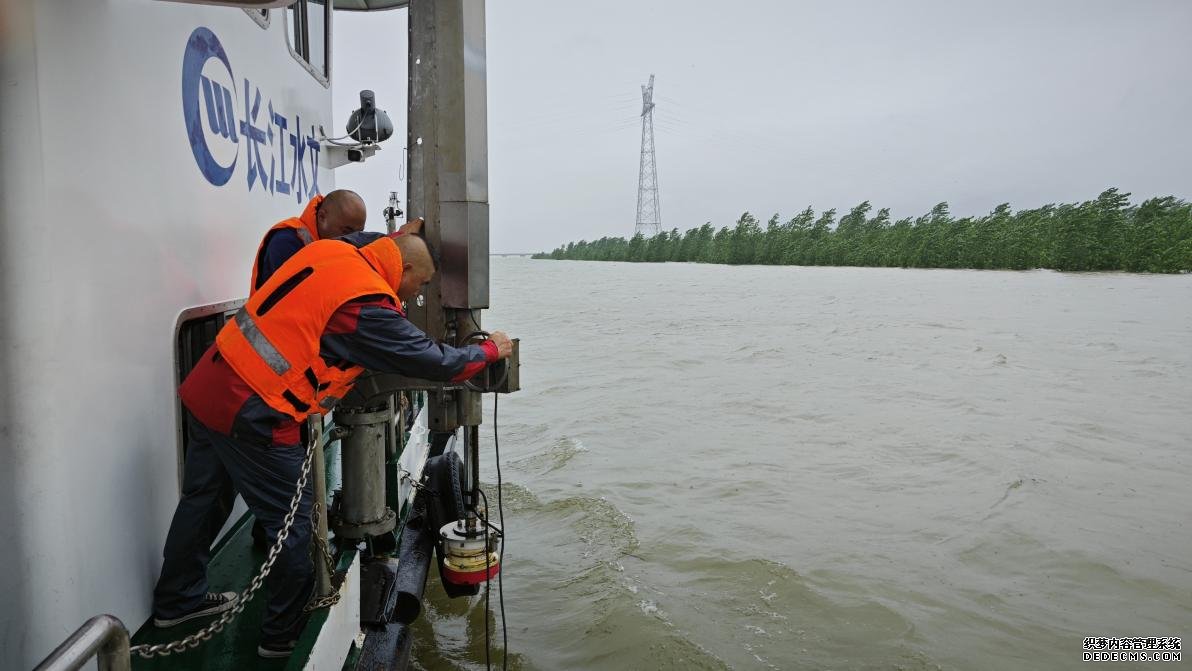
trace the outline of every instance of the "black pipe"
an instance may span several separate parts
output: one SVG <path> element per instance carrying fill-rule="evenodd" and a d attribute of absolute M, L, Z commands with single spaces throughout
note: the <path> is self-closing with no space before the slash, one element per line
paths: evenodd
<path fill-rule="evenodd" d="M 409 517 L 402 533 L 399 554 L 398 570 L 395 587 L 397 594 L 395 607 L 392 620 L 404 624 L 412 623 L 419 616 L 437 530 L 428 525 L 426 490 L 420 490 L 415 497 L 413 513 Z"/>
<path fill-rule="evenodd" d="M 407 668 L 411 651 L 413 638 L 410 625 L 402 623 L 392 622 L 381 628 L 368 630 L 358 659 L 354 668 L 358 671 L 399 671 Z"/>

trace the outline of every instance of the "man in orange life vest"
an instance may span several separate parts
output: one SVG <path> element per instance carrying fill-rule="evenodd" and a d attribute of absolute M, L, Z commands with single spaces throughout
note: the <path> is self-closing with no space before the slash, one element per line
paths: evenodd
<path fill-rule="evenodd" d="M 338 237 L 363 230 L 367 216 L 365 204 L 359 195 L 350 190 L 335 190 L 325 196 L 317 195 L 310 200 L 300 216 L 284 220 L 271 227 L 262 240 L 254 260 L 249 295 L 253 293 L 287 260 L 296 252 L 314 241 Z"/>
<path fill-rule="evenodd" d="M 363 230 L 367 216 L 364 200 L 356 193 L 348 190 L 335 190 L 325 196 L 316 195 L 308 203 L 301 216 L 284 220 L 271 227 L 262 239 L 253 262 L 250 283 L 250 296 L 271 277 L 274 272 L 294 254 L 316 240 L 331 239 Z M 268 548 L 267 536 L 260 521 L 255 520 L 251 532 L 255 544 L 259 547 Z M 419 218 L 411 221 L 401 227 L 399 231 L 405 233 L 420 233 L 423 221 Z M 234 500 L 234 494 L 229 486 L 222 498 L 224 506 L 230 509 Z"/>
<path fill-rule="evenodd" d="M 335 190 L 325 196 L 317 195 L 310 200 L 301 216 L 284 220 L 272 226 L 262 239 L 253 262 L 249 295 L 253 294 L 276 270 L 295 253 L 311 242 L 323 239 L 331 239 L 363 230 L 368 215 L 362 198 L 356 193 L 348 190 Z M 397 230 L 403 233 L 420 233 L 423 223 L 421 217 L 408 222 Z"/>
<path fill-rule="evenodd" d="M 421 236 L 359 232 L 334 240 L 319 240 L 305 246 L 277 269 L 224 328 L 178 390 L 188 415 L 188 442 L 182 495 L 166 539 L 162 572 L 154 592 L 154 623 L 161 628 L 235 607 L 235 592 L 209 593 L 206 572 L 212 542 L 229 514 L 219 501 L 230 482 L 265 528 L 270 544 L 276 541 L 287 514 L 304 457 L 300 425 L 312 413 L 330 411 L 365 369 L 443 380 L 464 380 L 511 353 L 511 340 L 499 331 L 483 344 L 458 348 L 437 344 L 405 319 L 401 302 L 413 299 L 436 272 L 435 256 Z M 268 600 L 257 654 L 263 657 L 289 656 L 306 619 L 302 610 L 313 590 L 313 566 L 310 558 L 312 486 L 308 483 L 295 520 L 266 583 Z"/>

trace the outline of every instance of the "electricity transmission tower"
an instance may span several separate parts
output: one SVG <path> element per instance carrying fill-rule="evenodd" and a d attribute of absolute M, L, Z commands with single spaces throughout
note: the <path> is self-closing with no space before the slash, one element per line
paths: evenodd
<path fill-rule="evenodd" d="M 635 234 L 640 233 L 648 237 L 658 234 L 661 230 L 661 225 L 653 123 L 653 112 L 655 105 L 653 101 L 654 75 L 650 74 L 649 85 L 642 85 L 642 132 Z"/>

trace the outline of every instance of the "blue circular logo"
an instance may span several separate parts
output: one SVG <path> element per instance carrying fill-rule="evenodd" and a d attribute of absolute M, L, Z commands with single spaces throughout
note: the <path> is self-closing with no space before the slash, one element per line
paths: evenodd
<path fill-rule="evenodd" d="M 222 187 L 232 176 L 238 158 L 239 140 L 235 111 L 237 98 L 231 66 L 223 46 L 213 32 L 205 27 L 198 27 L 191 34 L 188 40 L 183 61 L 181 82 L 183 114 L 189 142 L 198 167 L 211 184 Z"/>

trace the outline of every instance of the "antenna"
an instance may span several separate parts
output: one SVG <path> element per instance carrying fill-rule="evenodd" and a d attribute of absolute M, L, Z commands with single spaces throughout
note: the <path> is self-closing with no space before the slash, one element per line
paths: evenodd
<path fill-rule="evenodd" d="M 661 225 L 653 123 L 653 112 L 655 105 L 653 101 L 654 75 L 650 74 L 649 85 L 642 85 L 642 133 L 635 235 L 639 233 L 651 237 L 661 232 Z"/>

